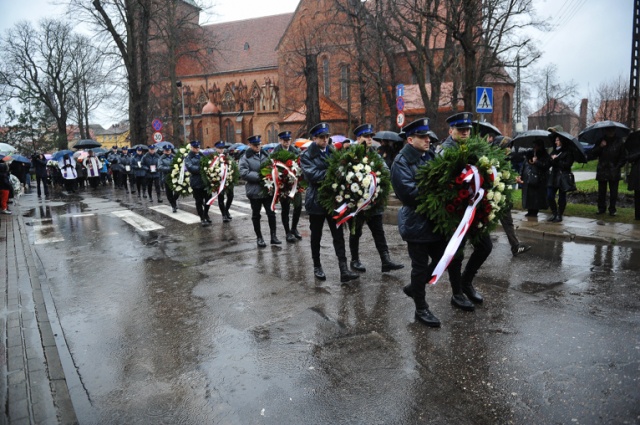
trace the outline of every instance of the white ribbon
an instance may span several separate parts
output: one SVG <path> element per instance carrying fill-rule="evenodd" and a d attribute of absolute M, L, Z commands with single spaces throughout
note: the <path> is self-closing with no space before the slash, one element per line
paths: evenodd
<path fill-rule="evenodd" d="M 210 165 L 210 169 L 214 169 L 216 164 L 220 163 L 220 168 L 221 180 L 218 189 L 217 193 L 213 194 L 213 196 L 207 202 L 208 205 L 212 205 L 215 200 L 225 188 L 227 175 L 228 173 L 228 168 L 227 164 L 224 160 L 226 155 L 220 153 L 216 158 Z"/>
<path fill-rule="evenodd" d="M 429 284 L 436 284 L 439 279 L 449 265 L 474 220 L 477 204 L 481 201 L 484 196 L 484 190 L 480 184 L 480 176 L 477 167 L 469 164 L 462 172 L 465 182 L 471 182 L 470 192 L 473 200 L 473 204 L 468 205 L 462 218 L 456 230 L 448 243 L 443 255 L 434 270 Z"/>

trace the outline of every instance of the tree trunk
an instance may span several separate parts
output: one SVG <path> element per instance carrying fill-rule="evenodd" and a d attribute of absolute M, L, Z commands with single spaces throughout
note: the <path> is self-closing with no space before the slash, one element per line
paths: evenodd
<path fill-rule="evenodd" d="M 309 53 L 305 55 L 305 64 L 304 73 L 306 84 L 306 94 L 307 94 L 305 103 L 306 109 L 306 128 L 308 129 L 321 121 L 321 115 L 319 97 L 319 88 L 317 54 L 313 53 Z"/>

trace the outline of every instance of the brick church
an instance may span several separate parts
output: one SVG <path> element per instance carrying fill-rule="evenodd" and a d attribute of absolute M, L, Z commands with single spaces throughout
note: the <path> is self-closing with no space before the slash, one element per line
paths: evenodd
<path fill-rule="evenodd" d="M 348 30 L 339 37 L 314 37 L 311 28 L 321 28 L 328 15 L 327 11 L 335 5 L 335 0 L 301 0 L 293 13 L 201 26 L 216 42 L 215 48 L 205 49 L 208 66 L 189 58 L 179 58 L 176 69 L 177 77 L 182 82 L 186 134 L 189 140 L 199 139 L 208 148 L 220 140 L 230 143 L 245 143 L 247 138 L 254 134 L 260 134 L 264 143 L 276 142 L 279 131 L 290 130 L 296 138 L 307 137 L 305 98 L 307 94 L 300 57 L 300 45 L 309 50 L 309 44 L 317 62 L 317 82 L 321 120 L 331 123 L 333 133 L 352 137 L 352 129 L 361 124 L 363 119 L 374 124 L 377 129 L 399 131 L 396 122 L 396 111 L 381 105 L 362 105 L 358 98 L 355 79 L 352 74 L 356 58 Z M 485 117 L 505 134 L 511 134 L 514 83 L 504 72 L 504 78 L 494 79 L 483 84 L 494 88 L 494 112 Z M 397 58 L 402 74 L 399 79 L 405 86 L 405 122 L 427 115 L 409 66 L 402 66 L 403 54 L 398 51 Z M 445 82 L 442 86 L 441 102 L 437 112 L 439 126 L 434 129 L 441 138 L 447 136 L 443 118 L 454 112 L 449 98 L 452 82 Z M 160 100 L 156 114 L 165 122 L 170 122 L 170 99 Z M 183 0 L 186 7 L 194 8 L 194 17 L 198 15 L 196 6 L 189 1 Z M 460 100 L 456 106 L 457 110 L 465 109 Z M 334 13 L 331 19 L 340 19 L 341 13 Z"/>

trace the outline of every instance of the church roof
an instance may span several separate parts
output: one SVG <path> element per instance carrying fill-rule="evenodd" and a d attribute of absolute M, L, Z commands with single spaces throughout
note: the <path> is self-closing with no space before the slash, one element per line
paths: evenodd
<path fill-rule="evenodd" d="M 276 47 L 282 35 L 293 16 L 293 13 L 283 14 L 223 23 L 211 24 L 203 27 L 210 32 L 217 42 L 216 48 L 210 54 L 214 69 L 209 71 L 213 74 L 240 71 L 247 71 L 268 68 L 277 68 L 278 62 Z"/>

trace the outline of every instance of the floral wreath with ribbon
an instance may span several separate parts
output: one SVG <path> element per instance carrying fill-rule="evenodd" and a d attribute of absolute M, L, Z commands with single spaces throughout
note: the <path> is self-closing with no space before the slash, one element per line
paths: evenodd
<path fill-rule="evenodd" d="M 363 145 L 355 145 L 346 149 L 335 151 L 328 160 L 329 164 L 325 179 L 319 189 L 319 202 L 334 218 L 338 227 L 348 222 L 360 213 L 366 217 L 374 210 L 386 206 L 391 187 L 389 171 L 379 154 Z M 355 226 L 351 226 L 351 231 L 355 232 Z"/>
<path fill-rule="evenodd" d="M 275 212 L 276 205 L 281 199 L 288 198 L 301 202 L 301 196 L 298 195 L 306 189 L 306 183 L 303 177 L 303 172 L 300 166 L 298 156 L 286 150 L 278 150 L 269 156 L 270 161 L 266 161 L 262 166 L 260 170 L 263 185 L 268 194 L 272 197 L 271 208 Z"/>
<path fill-rule="evenodd" d="M 177 194 L 184 195 L 192 194 L 192 189 L 190 186 L 190 173 L 186 168 L 184 161 L 190 150 L 186 147 L 182 147 L 177 149 L 175 154 L 172 160 L 170 173 L 167 175 L 166 180 L 170 189 Z"/>
<path fill-rule="evenodd" d="M 202 158 L 200 163 L 201 173 L 207 189 L 213 195 L 207 202 L 208 205 L 212 205 L 222 192 L 228 189 L 232 190 L 237 183 L 239 178 L 239 168 L 237 162 L 230 155 L 223 153 L 214 153 L 212 156 L 206 155 Z"/>
<path fill-rule="evenodd" d="M 434 231 L 443 234 L 449 241 L 444 255 L 436 267 L 430 283 L 435 284 L 447 267 L 465 238 L 475 241 L 493 230 L 505 212 L 512 208 L 512 187 L 515 182 L 515 174 L 501 147 L 492 147 L 483 139 L 475 137 L 456 147 L 448 148 L 435 158 L 419 168 L 416 176 L 419 191 L 417 212 L 427 215 L 434 224 Z"/>

